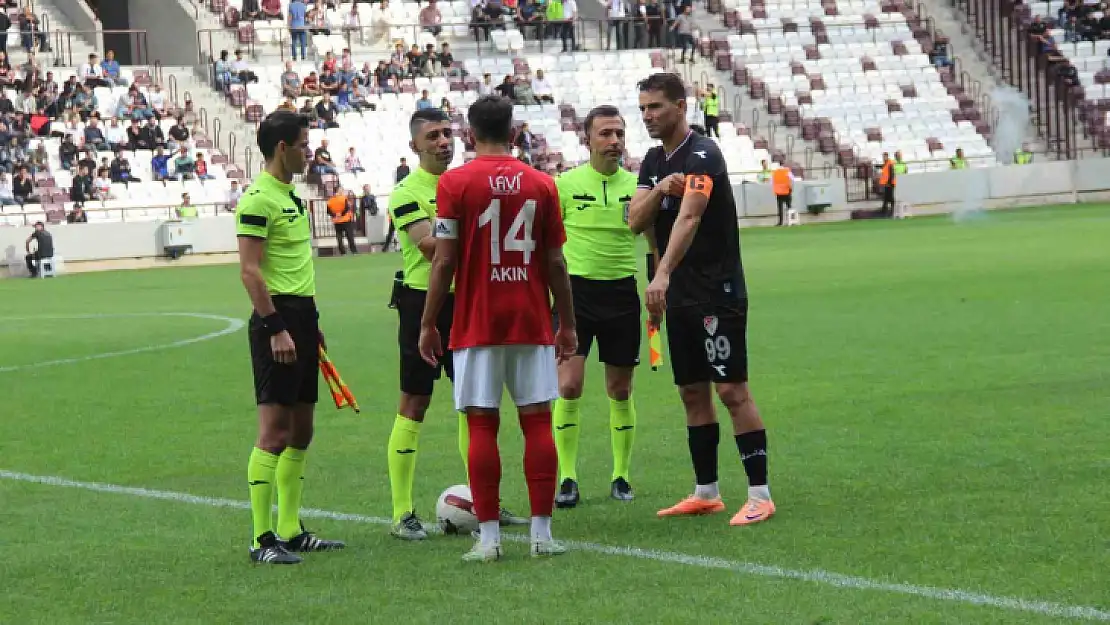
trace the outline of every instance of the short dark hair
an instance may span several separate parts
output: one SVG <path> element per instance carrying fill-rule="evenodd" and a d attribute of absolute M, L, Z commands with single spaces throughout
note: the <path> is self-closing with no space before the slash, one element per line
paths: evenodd
<path fill-rule="evenodd" d="M 686 89 L 682 78 L 676 73 L 665 73 L 661 72 L 653 74 L 642 80 L 637 84 L 639 92 L 657 91 L 661 91 L 667 99 L 676 102 L 686 99 Z"/>
<path fill-rule="evenodd" d="M 448 122 L 449 118 L 445 112 L 438 108 L 429 108 L 415 111 L 410 118 L 409 126 L 411 135 L 415 137 L 418 132 L 420 127 L 425 123 L 435 123 Z"/>
<path fill-rule="evenodd" d="M 468 121 L 473 132 L 476 140 L 486 143 L 509 143 L 512 133 L 512 124 L 513 104 L 509 99 L 496 95 L 487 95 L 480 98 L 470 105 L 468 112 Z"/>
<path fill-rule="evenodd" d="M 271 113 L 261 122 L 257 134 L 257 144 L 263 156 L 267 160 L 272 159 L 279 143 L 284 142 L 288 145 L 292 145 L 299 139 L 301 130 L 309 128 L 309 120 L 305 115 L 286 110 L 279 110 Z"/>
<path fill-rule="evenodd" d="M 590 110 L 584 121 L 584 130 L 588 136 L 592 125 L 595 119 L 599 117 L 616 117 L 621 118 L 623 123 L 623 118 L 618 108 L 612 105 L 600 105 Z"/>

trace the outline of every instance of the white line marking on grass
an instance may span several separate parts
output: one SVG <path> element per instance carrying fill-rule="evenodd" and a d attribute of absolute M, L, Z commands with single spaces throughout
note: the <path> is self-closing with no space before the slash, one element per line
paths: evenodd
<path fill-rule="evenodd" d="M 1110 611 L 1093 607 L 1077 606 L 1011 597 L 990 595 L 963 590 L 894 583 L 818 570 L 797 570 L 710 557 L 622 546 L 613 546 L 586 542 L 566 541 L 567 545 L 577 550 L 603 555 L 617 556 L 710 569 L 717 569 L 753 576 L 795 580 L 848 589 L 880 591 L 949 602 L 983 606 L 1055 617 L 1110 622 Z M 92 482 L 76 481 L 54 476 L 42 476 L 0 469 L 0 479 L 177 502 L 213 507 L 249 510 L 249 503 L 245 501 L 193 495 L 185 493 Z M 384 518 L 314 509 L 302 509 L 302 517 L 387 526 L 391 521 Z M 525 535 L 502 534 L 503 538 L 516 542 L 525 542 L 529 539 Z"/>
<path fill-rule="evenodd" d="M 203 335 L 161 344 L 75 357 L 18 365 L 0 366 L 0 373 L 39 368 L 57 365 L 80 363 L 102 359 L 176 348 L 214 339 L 236 332 L 246 324 L 243 320 L 220 315 L 201 313 L 175 312 L 153 312 L 145 313 L 93 314 L 75 315 L 48 315 L 21 317 L 8 317 L 0 319 L 2 321 L 84 320 L 93 319 L 147 317 L 187 317 L 222 321 L 227 324 L 224 328 Z"/>

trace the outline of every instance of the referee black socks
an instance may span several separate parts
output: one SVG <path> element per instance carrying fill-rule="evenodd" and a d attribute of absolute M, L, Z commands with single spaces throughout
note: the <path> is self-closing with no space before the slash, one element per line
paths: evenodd
<path fill-rule="evenodd" d="M 750 486 L 764 486 L 768 484 L 767 441 L 766 431 L 762 429 L 735 435 L 735 439 Z"/>
<path fill-rule="evenodd" d="M 718 480 L 718 449 L 720 434 L 720 427 L 719 422 L 700 426 L 688 426 L 688 445 L 696 479 L 696 484 L 701 485 L 715 484 Z"/>

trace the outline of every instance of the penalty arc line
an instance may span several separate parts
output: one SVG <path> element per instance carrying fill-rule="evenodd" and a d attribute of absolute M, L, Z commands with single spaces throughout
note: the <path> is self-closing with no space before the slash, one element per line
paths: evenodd
<path fill-rule="evenodd" d="M 723 570 L 745 575 L 801 581 L 827 586 L 892 593 L 921 598 L 1038 614 L 1052 617 L 1110 622 L 1110 611 L 1093 607 L 1077 606 L 1012 597 L 992 595 L 963 590 L 889 582 L 819 570 L 798 570 L 705 556 L 653 550 L 627 546 L 614 546 L 578 541 L 563 541 L 572 549 L 602 555 L 617 556 L 710 569 Z M 249 510 L 249 503 L 245 501 L 195 495 L 178 492 L 93 482 L 77 481 L 54 476 L 43 476 L 0 469 L 0 479 L 59 487 L 169 501 L 212 507 Z M 389 525 L 391 520 L 385 518 L 315 509 L 304 509 L 300 513 L 305 517 L 364 524 Z M 526 536 L 503 534 L 503 538 L 518 542 L 528 541 Z"/>
<path fill-rule="evenodd" d="M 0 366 L 0 373 L 40 368 L 59 365 L 82 363 L 101 359 L 125 356 L 168 349 L 178 348 L 214 339 L 237 332 L 246 324 L 243 320 L 225 316 L 203 313 L 173 312 L 161 312 L 159 313 L 136 313 L 64 315 L 47 315 L 32 317 L 8 317 L 0 319 L 0 321 L 84 320 L 93 319 L 148 317 L 187 317 L 222 321 L 227 324 L 223 329 L 197 336 L 166 343 L 82 356 L 17 365 Z"/>

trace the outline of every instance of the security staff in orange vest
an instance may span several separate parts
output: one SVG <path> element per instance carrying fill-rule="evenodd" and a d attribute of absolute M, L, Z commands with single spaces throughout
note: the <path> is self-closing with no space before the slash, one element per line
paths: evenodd
<path fill-rule="evenodd" d="M 785 210 L 791 208 L 792 204 L 792 191 L 794 176 L 792 172 L 789 168 L 780 166 L 780 167 L 772 171 L 770 175 L 772 190 L 776 197 L 778 212 L 778 225 L 781 226 L 785 224 Z"/>
<path fill-rule="evenodd" d="M 327 201 L 327 208 L 334 226 L 340 255 L 346 254 L 344 239 L 349 243 L 352 254 L 357 254 L 355 242 L 355 218 L 353 193 L 340 188 L 335 195 Z"/>
<path fill-rule="evenodd" d="M 879 184 L 882 195 L 882 204 L 880 210 L 883 214 L 889 216 L 893 214 L 894 202 L 894 191 L 897 183 L 894 162 L 890 158 L 889 153 L 884 152 L 882 156 L 883 161 L 880 172 L 879 180 Z"/>

